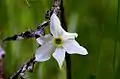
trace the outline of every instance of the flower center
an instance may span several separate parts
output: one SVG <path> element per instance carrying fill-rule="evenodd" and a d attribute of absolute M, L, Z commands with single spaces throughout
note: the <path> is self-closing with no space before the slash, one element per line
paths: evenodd
<path fill-rule="evenodd" d="M 57 46 L 62 46 L 63 42 L 62 38 L 54 38 L 53 41 L 54 45 Z"/>

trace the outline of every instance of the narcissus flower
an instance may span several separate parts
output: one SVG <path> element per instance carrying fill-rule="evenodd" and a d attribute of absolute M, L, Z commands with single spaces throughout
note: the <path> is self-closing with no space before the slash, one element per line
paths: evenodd
<path fill-rule="evenodd" d="M 0 47 L 0 60 L 5 54 L 5 52 L 1 46 Z"/>
<path fill-rule="evenodd" d="M 87 50 L 83 47 L 79 45 L 79 43 L 74 39 L 79 35 L 76 33 L 69 33 L 64 30 L 61 26 L 61 24 L 59 18 L 55 15 L 57 14 L 53 13 L 50 19 L 50 30 L 52 35 L 49 34 L 44 36 L 45 37 L 41 37 L 37 39 L 37 42 L 42 45 L 42 46 L 38 48 L 35 55 L 36 59 L 35 60 L 39 62 L 41 62 L 46 61 L 50 59 L 51 55 L 56 59 L 58 63 L 60 68 L 61 68 L 62 65 L 65 58 L 65 53 L 72 54 L 77 54 L 86 55 L 88 54 Z"/>

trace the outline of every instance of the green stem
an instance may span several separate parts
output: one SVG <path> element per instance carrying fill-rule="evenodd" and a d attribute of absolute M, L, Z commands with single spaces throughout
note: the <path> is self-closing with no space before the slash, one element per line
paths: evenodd
<path fill-rule="evenodd" d="M 117 18 L 116 29 L 116 33 L 115 36 L 116 34 L 115 39 L 114 43 L 115 41 L 114 46 L 114 53 L 113 57 L 114 55 L 113 60 L 113 68 L 114 76 L 115 78 L 116 68 L 116 54 L 117 50 L 116 52 L 117 48 L 117 46 L 118 38 L 117 40 L 118 34 L 119 25 L 118 27 L 119 19 L 119 6 L 120 8 L 119 4 L 119 0 L 118 1 L 118 5 L 117 3 L 118 7 L 117 12 L 118 10 L 117 14 Z"/>

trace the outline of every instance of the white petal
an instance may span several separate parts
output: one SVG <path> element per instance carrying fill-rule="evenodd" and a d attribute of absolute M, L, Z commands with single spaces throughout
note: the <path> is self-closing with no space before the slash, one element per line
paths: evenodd
<path fill-rule="evenodd" d="M 64 40 L 68 40 L 72 39 L 73 40 L 79 36 L 77 35 L 79 34 L 75 33 L 64 32 L 62 36 L 62 37 Z"/>
<path fill-rule="evenodd" d="M 55 15 L 57 14 L 53 13 L 50 19 L 50 30 L 54 37 L 59 37 L 57 36 L 63 35 L 61 34 L 65 31 L 64 30 L 61 26 L 61 24 L 59 18 Z"/>
<path fill-rule="evenodd" d="M 62 48 L 56 48 L 55 53 L 54 51 L 53 56 L 57 61 L 59 65 L 60 69 L 61 69 L 63 62 L 65 58 L 65 50 Z"/>
<path fill-rule="evenodd" d="M 5 56 L 5 52 L 1 46 L 0 47 L 0 60 L 4 54 Z"/>
<path fill-rule="evenodd" d="M 51 40 L 52 40 L 52 36 L 49 34 L 47 35 L 46 35 L 42 37 L 37 38 L 36 41 L 41 45 L 45 44 L 45 42 L 47 42 Z"/>
<path fill-rule="evenodd" d="M 76 33 L 72 33 L 66 32 L 66 34 L 68 37 L 72 37 L 77 38 L 78 36 L 78 34 Z"/>
<path fill-rule="evenodd" d="M 80 46 L 78 42 L 74 40 L 67 40 L 66 42 L 65 40 L 64 46 L 63 46 L 67 52 L 67 53 L 72 54 L 76 54 L 87 55 L 88 53 L 86 49 L 84 47 Z"/>
<path fill-rule="evenodd" d="M 54 49 L 55 49 L 53 43 L 52 45 L 52 41 L 51 41 L 47 43 L 38 48 L 35 54 L 35 61 L 37 61 L 41 62 L 46 61 L 50 59 L 51 55 L 52 54 Z"/>

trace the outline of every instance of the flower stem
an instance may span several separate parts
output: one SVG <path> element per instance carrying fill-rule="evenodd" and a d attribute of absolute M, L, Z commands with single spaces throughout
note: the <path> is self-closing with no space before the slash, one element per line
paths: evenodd
<path fill-rule="evenodd" d="M 66 59 L 65 57 L 66 62 L 66 66 L 67 74 L 67 79 L 72 79 L 71 76 L 71 61 L 70 56 L 67 52 L 66 54 Z"/>
<path fill-rule="evenodd" d="M 116 73 L 116 58 L 117 54 L 116 56 L 117 52 L 117 48 L 118 38 L 118 34 L 119 30 L 118 32 L 119 28 L 119 24 L 118 26 L 119 22 L 119 14 L 120 4 L 119 6 L 120 1 L 118 0 L 118 4 L 116 5 L 118 5 L 117 9 L 118 13 L 117 11 L 117 17 L 116 30 L 115 28 L 116 31 L 115 36 L 116 34 L 114 44 L 114 49 L 113 62 L 113 66 L 114 78 L 117 76 L 115 75 Z"/>
<path fill-rule="evenodd" d="M 64 13 L 63 0 L 61 0 L 60 7 L 61 11 L 60 14 L 61 24 L 64 30 L 67 31 L 67 26 Z M 65 56 L 66 64 L 66 69 L 67 75 L 67 79 L 72 79 L 71 76 L 71 61 L 70 56 L 67 52 L 66 54 L 66 58 Z"/>

